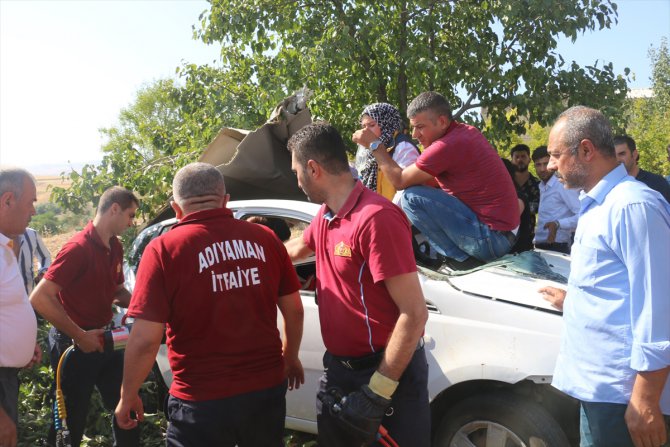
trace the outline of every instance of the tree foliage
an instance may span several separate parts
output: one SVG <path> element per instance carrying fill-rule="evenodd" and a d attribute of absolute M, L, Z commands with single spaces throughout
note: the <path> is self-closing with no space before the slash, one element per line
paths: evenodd
<path fill-rule="evenodd" d="M 582 103 L 604 110 L 618 109 L 626 94 L 626 79 L 614 74 L 612 64 L 582 67 L 566 61 L 556 52 L 557 38 L 563 34 L 575 40 L 581 32 L 609 27 L 616 21 L 616 5 L 609 0 L 466 0 L 437 2 L 430 0 L 329 1 L 311 0 L 251 0 L 247 1 L 211 0 L 211 9 L 202 13 L 200 26 L 195 33 L 206 43 L 221 42 L 223 66 L 237 85 L 264 92 L 269 107 L 289 93 L 305 85 L 316 93 L 310 107 L 316 114 L 329 120 L 346 133 L 357 127 L 357 117 L 365 104 L 382 100 L 396 104 L 403 113 L 409 101 L 422 90 L 440 91 L 453 103 L 455 115 L 477 123 L 476 108 L 485 107 L 491 120 L 489 132 L 493 137 L 524 132 L 522 116 L 544 125 L 567 106 Z M 506 114 L 511 109 L 517 110 L 518 115 Z"/>
<path fill-rule="evenodd" d="M 649 55 L 652 65 L 652 82 L 653 94 L 652 98 L 638 98 L 629 100 L 628 115 L 629 123 L 627 131 L 635 139 L 640 155 L 640 166 L 644 169 L 657 173 L 668 172 L 666 165 L 667 154 L 666 149 L 670 142 L 670 52 L 668 48 L 668 41 L 664 38 L 657 49 L 652 47 L 649 51 Z"/>

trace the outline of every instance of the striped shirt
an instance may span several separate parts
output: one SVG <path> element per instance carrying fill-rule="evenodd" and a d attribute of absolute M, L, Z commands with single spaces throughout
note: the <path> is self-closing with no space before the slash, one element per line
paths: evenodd
<path fill-rule="evenodd" d="M 30 295 L 35 285 L 35 277 L 46 272 L 51 262 L 51 256 L 42 239 L 35 229 L 27 228 L 24 233 L 19 237 L 20 243 L 20 249 L 18 257 L 19 268 L 22 276 L 26 293 Z M 35 272 L 35 259 L 36 257 L 38 267 L 37 272 Z"/>

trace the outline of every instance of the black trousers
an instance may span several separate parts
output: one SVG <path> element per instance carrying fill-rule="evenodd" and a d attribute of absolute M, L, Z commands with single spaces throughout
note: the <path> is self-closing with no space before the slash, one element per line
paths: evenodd
<path fill-rule="evenodd" d="M 19 394 L 18 368 L 4 367 L 0 367 L 0 406 L 11 419 L 18 425 L 18 392 Z"/>
<path fill-rule="evenodd" d="M 566 254 L 570 254 L 571 250 L 571 244 L 567 243 L 536 243 L 535 246 L 537 248 L 558 252 Z"/>
<path fill-rule="evenodd" d="M 400 447 L 429 447 L 431 419 L 427 385 L 428 367 L 424 348 L 420 348 L 415 352 L 413 357 L 402 376 L 398 387 L 392 397 L 392 405 L 381 423 Z M 352 370 L 347 368 L 326 351 L 323 359 L 324 373 L 320 380 L 319 391 L 323 392 L 336 386 L 345 395 L 357 390 L 363 385 L 368 383 L 377 366 L 359 370 Z M 326 408 L 322 408 L 321 402 L 317 398 L 318 447 L 354 447 L 362 445 L 340 427 L 337 421 Z"/>
<path fill-rule="evenodd" d="M 83 435 L 93 389 L 97 388 L 102 398 L 105 408 L 112 413 L 112 439 L 114 447 L 140 447 L 139 426 L 131 430 L 124 430 L 117 426 L 113 413 L 120 398 L 120 390 L 123 374 L 123 359 L 124 351 L 117 351 L 109 353 L 103 353 L 95 352 L 86 354 L 76 349 L 70 353 L 61 376 L 61 386 L 65 399 L 67 414 L 66 422 L 71 434 L 72 447 L 79 447 Z M 67 336 L 52 328 L 49 335 L 50 362 L 54 373 L 54 391 L 55 389 L 55 379 L 58 362 L 62 354 L 73 342 Z M 55 429 L 52 423 L 48 441 L 49 446 L 55 446 Z"/>
<path fill-rule="evenodd" d="M 167 432 L 167 447 L 284 447 L 283 434 L 286 411 L 286 401 L 287 381 L 280 385 L 266 389 L 220 399 L 203 401 L 189 401 L 170 396 L 168 400 L 167 413 L 169 424 Z"/>

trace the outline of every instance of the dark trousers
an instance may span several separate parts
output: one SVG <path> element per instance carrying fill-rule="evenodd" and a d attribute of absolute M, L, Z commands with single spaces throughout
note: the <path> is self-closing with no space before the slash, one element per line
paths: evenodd
<path fill-rule="evenodd" d="M 623 404 L 592 402 L 586 402 L 582 401 L 580 411 L 580 447 L 633 447 L 633 442 L 624 419 L 627 405 Z M 664 444 L 665 447 L 670 446 L 670 416 L 666 416 L 665 419 L 669 441 Z"/>
<path fill-rule="evenodd" d="M 398 387 L 392 397 L 392 404 L 381 424 L 388 430 L 389 434 L 400 447 L 430 447 L 430 427 L 431 419 L 427 386 L 428 367 L 424 348 L 417 350 L 402 376 Z M 367 369 L 350 370 L 326 351 L 323 359 L 324 373 L 320 380 L 319 392 L 323 392 L 334 387 L 340 389 L 344 395 L 357 390 L 363 385 L 368 383 L 377 366 L 373 366 Z M 355 447 L 362 444 L 341 428 L 337 421 L 326 408 L 322 408 L 321 402 L 317 400 L 318 447 Z M 381 445 L 375 442 L 375 446 Z"/>
<path fill-rule="evenodd" d="M 101 353 L 95 352 L 86 354 L 76 348 L 70 354 L 61 373 L 61 386 L 65 399 L 67 414 L 66 423 L 71 435 L 72 447 L 79 447 L 84 431 L 92 393 L 94 388 L 98 389 L 103 401 L 104 407 L 112 413 L 112 431 L 114 447 L 140 447 L 139 428 L 124 430 L 117 426 L 113 413 L 120 398 L 120 389 L 123 373 L 123 359 L 124 351 L 119 351 L 108 353 Z M 73 342 L 67 336 L 52 328 L 49 334 L 50 361 L 54 372 L 54 383 L 59 360 L 62 354 Z M 48 442 L 51 446 L 55 445 L 55 431 L 53 424 L 49 434 Z"/>
<path fill-rule="evenodd" d="M 566 254 L 570 254 L 571 250 L 571 244 L 567 243 L 536 243 L 535 246 L 537 248 L 547 250 L 554 251 Z"/>
<path fill-rule="evenodd" d="M 167 408 L 167 417 L 169 424 L 167 432 L 167 447 L 235 447 L 284 447 L 283 434 L 286 411 L 286 401 L 287 381 L 278 386 L 222 399 L 203 401 L 187 401 L 170 395 Z"/>
<path fill-rule="evenodd" d="M 19 394 L 18 368 L 4 367 L 0 367 L 0 406 L 11 419 L 18 425 L 18 392 Z"/>

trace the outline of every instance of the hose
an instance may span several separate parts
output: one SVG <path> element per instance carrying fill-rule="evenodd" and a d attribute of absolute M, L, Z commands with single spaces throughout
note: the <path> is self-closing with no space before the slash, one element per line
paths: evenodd
<path fill-rule="evenodd" d="M 70 346 L 64 351 L 59 360 L 56 372 L 56 393 L 55 400 L 53 405 L 54 425 L 56 432 L 56 447 L 72 447 L 71 444 L 70 433 L 67 427 L 66 418 L 67 420 L 67 413 L 64 396 L 61 387 L 61 375 L 70 354 L 74 350 L 74 345 Z"/>

